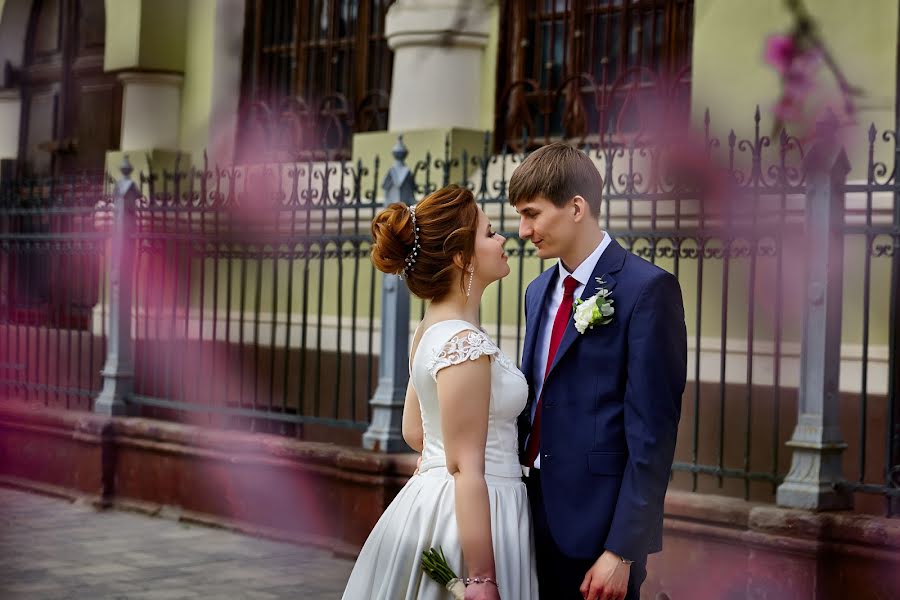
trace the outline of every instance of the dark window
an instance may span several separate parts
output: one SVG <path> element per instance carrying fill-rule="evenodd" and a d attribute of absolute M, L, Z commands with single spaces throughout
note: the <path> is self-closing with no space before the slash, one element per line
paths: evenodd
<path fill-rule="evenodd" d="M 505 0 L 502 6 L 497 105 L 497 139 L 518 148 L 524 139 L 526 146 L 563 138 L 577 138 L 598 143 L 649 127 L 648 117 L 674 116 L 661 108 L 674 110 L 677 119 L 687 118 L 694 0 Z"/>
<path fill-rule="evenodd" d="M 386 129 L 392 60 L 384 35 L 385 13 L 394 0 L 248 0 L 246 13 L 242 91 L 241 145 L 244 160 L 253 160 L 257 157 L 295 159 L 309 155 L 346 153 L 353 133 Z"/>

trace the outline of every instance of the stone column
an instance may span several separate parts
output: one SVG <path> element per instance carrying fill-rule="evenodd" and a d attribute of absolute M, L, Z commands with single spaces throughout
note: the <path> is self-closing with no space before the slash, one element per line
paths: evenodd
<path fill-rule="evenodd" d="M 131 178 L 132 168 L 125 155 L 121 168 L 122 178 L 116 182 L 115 193 L 114 217 L 109 264 L 109 309 L 107 317 L 108 340 L 106 361 L 102 371 L 103 387 L 95 401 L 94 412 L 107 415 L 125 415 L 128 410 L 128 400 L 133 390 L 134 377 L 132 327 L 132 294 L 134 252 L 135 202 L 141 196 L 138 187 Z"/>
<path fill-rule="evenodd" d="M 353 158 L 371 166 L 375 156 L 383 156 L 384 149 L 391 146 L 401 132 L 409 152 L 409 165 L 417 165 L 428 156 L 434 161 L 446 156 L 452 160 L 449 181 L 458 182 L 462 174 L 461 163 L 464 154 L 469 157 L 482 155 L 486 146 L 485 131 L 493 131 L 497 48 L 499 24 L 499 3 L 486 0 L 398 0 L 388 10 L 385 20 L 385 37 L 394 54 L 388 125 L 389 131 L 354 134 L 353 140 Z M 429 164 L 429 180 L 441 183 L 444 175 L 440 166 Z"/>
<path fill-rule="evenodd" d="M 785 480 L 777 489 L 777 505 L 787 507 L 820 510 L 838 510 L 852 507 L 852 495 L 835 487 L 842 479 L 841 462 L 843 453 L 848 445 L 843 441 L 839 425 L 839 381 L 841 344 L 844 198 L 843 186 L 850 169 L 849 161 L 835 134 L 837 126 L 833 116 L 818 125 L 816 140 L 805 159 L 807 186 L 806 220 L 807 292 L 801 352 L 801 377 L 799 391 L 798 422 L 788 445 L 793 451 L 791 468 Z"/>
<path fill-rule="evenodd" d="M 368 449 L 384 452 L 404 452 L 411 451 L 402 436 L 402 415 L 408 381 L 410 302 L 410 294 L 403 280 L 397 275 L 385 274 L 382 279 L 381 306 L 381 350 L 379 360 L 379 376 L 377 388 L 370 402 L 372 409 L 372 422 L 363 437 L 363 446 Z M 393 149 L 395 162 L 386 175 L 383 186 L 385 192 L 384 206 L 400 201 L 408 205 L 415 203 L 413 175 L 404 163 L 407 153 L 401 137 Z"/>
<path fill-rule="evenodd" d="M 452 0 L 439 3 L 419 0 L 400 0 L 391 6 L 386 16 L 385 33 L 389 47 L 394 51 L 393 75 L 390 106 L 389 129 L 393 131 L 452 127 L 474 129 L 480 128 L 482 75 L 482 63 L 490 26 L 489 13 L 484 0 Z"/>
<path fill-rule="evenodd" d="M 136 173 L 147 173 L 148 161 L 152 164 L 155 171 L 165 168 L 171 170 L 179 154 L 179 136 L 182 107 L 182 88 L 183 76 L 175 73 L 134 72 L 121 72 L 118 77 L 122 84 L 123 90 L 120 150 L 107 152 L 107 172 L 114 172 L 127 153 Z M 186 171 L 190 166 L 184 156 L 180 158 L 181 170 Z"/>
<path fill-rule="evenodd" d="M 121 135 L 121 150 L 127 152 L 158 148 L 174 150 L 178 148 L 179 125 L 181 108 L 181 89 L 183 77 L 177 74 L 170 74 L 139 72 L 125 72 L 118 76 L 123 86 L 122 126 Z"/>

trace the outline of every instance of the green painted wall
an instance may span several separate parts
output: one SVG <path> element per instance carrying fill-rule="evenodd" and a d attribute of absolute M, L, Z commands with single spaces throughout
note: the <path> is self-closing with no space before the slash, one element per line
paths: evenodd
<path fill-rule="evenodd" d="M 770 108 L 780 95 L 780 84 L 776 71 L 762 60 L 765 39 L 772 33 L 787 33 L 791 20 L 782 0 L 696 0 L 692 76 L 692 103 L 695 122 L 700 126 L 705 108 L 710 108 L 714 129 L 724 141 L 728 129 L 735 129 L 739 137 L 752 137 L 754 109 L 758 104 L 762 112 L 762 133 L 769 134 L 773 123 Z M 873 121 L 879 129 L 893 128 L 897 46 L 898 4 L 893 0 L 871 0 L 864 5 L 844 0 L 815 0 L 804 2 L 820 26 L 822 37 L 835 60 L 853 84 L 862 88 L 865 94 L 858 102 L 859 129 L 845 132 L 853 170 L 851 177 L 865 176 L 865 130 Z M 834 97 L 835 82 L 821 69 L 818 98 Z M 887 157 L 891 152 L 885 147 L 880 154 Z"/>
<path fill-rule="evenodd" d="M 106 51 L 103 64 L 106 70 L 134 69 L 161 70 L 180 72 L 184 70 L 186 41 L 185 36 L 185 18 L 190 5 L 194 4 L 195 0 L 188 2 L 181 0 L 106 0 Z"/>
<path fill-rule="evenodd" d="M 485 131 L 452 128 L 454 129 L 438 129 L 418 130 L 403 132 L 403 140 L 409 152 L 405 162 L 411 169 L 415 169 L 417 163 L 426 160 L 430 151 L 430 167 L 428 175 L 432 184 L 441 187 L 444 181 L 444 172 L 443 163 L 435 163 L 439 160 L 443 161 L 445 156 L 451 157 L 450 182 L 457 182 L 463 179 L 464 172 L 470 175 L 474 170 L 471 158 L 483 156 L 485 151 Z M 374 132 L 353 135 L 352 160 L 355 165 L 359 160 L 372 171 L 376 155 L 379 159 L 379 189 L 385 173 L 393 163 L 391 150 L 397 142 L 398 132 Z M 416 175 L 416 184 L 423 185 L 427 180 L 423 171 Z M 465 152 L 467 160 L 465 168 L 463 164 L 463 156 Z"/>
<path fill-rule="evenodd" d="M 187 14 L 186 37 L 190 41 L 186 49 L 184 67 L 185 76 L 182 92 L 182 108 L 179 143 L 182 150 L 193 153 L 196 162 L 201 160 L 201 155 L 208 142 L 212 101 L 215 23 L 216 19 L 216 0 L 191 0 L 188 6 Z"/>
<path fill-rule="evenodd" d="M 179 141 L 180 148 L 194 154 L 198 160 L 208 141 L 212 94 L 213 50 L 216 4 L 216 0 L 116 0 L 107 2 L 107 20 L 105 70 L 139 69 L 173 71 L 184 74 Z"/>
<path fill-rule="evenodd" d="M 764 42 L 770 34 L 788 32 L 791 20 L 782 0 L 696 0 L 692 76 L 692 109 L 695 123 L 701 126 L 705 109 L 710 108 L 713 130 L 724 143 L 729 129 L 734 129 L 739 138 L 752 138 L 756 105 L 761 109 L 761 133 L 766 136 L 772 131 L 773 119 L 770 108 L 780 96 L 780 84 L 776 71 L 763 61 Z M 852 167 L 850 179 L 865 178 L 867 157 L 866 130 L 872 122 L 881 131 L 894 128 L 898 4 L 892 0 L 871 0 L 862 11 L 859 5 L 841 0 L 814 0 L 805 3 L 820 27 L 822 37 L 835 60 L 853 85 L 863 88 L 864 96 L 858 100 L 857 126 L 846 128 L 843 134 Z M 846 245 L 845 263 L 843 336 L 846 343 L 861 343 L 863 330 L 862 283 L 864 248 L 861 240 L 849 240 Z M 872 345 L 887 343 L 889 260 L 874 258 L 870 332 Z M 718 335 L 721 331 L 721 270 L 704 274 L 712 281 L 704 289 L 701 329 L 704 335 Z M 835 84 L 831 75 L 820 69 L 816 98 L 835 98 Z M 746 281 L 748 265 L 738 265 L 728 277 L 736 287 L 730 292 L 733 298 L 748 288 Z M 687 307 L 695 303 L 696 293 L 689 270 L 682 277 Z M 747 331 L 747 313 L 740 315 L 729 315 L 728 331 Z M 876 160 L 892 161 L 892 148 L 887 144 L 876 144 Z M 771 325 L 757 320 L 754 330 L 765 339 L 771 339 Z M 773 164 L 778 153 L 774 144 L 763 159 L 765 164 Z M 789 325 L 792 339 L 797 339 L 802 323 L 796 320 Z M 755 297 L 763 302 L 771 301 L 764 293 Z M 785 299 L 795 305 L 803 295 Z M 800 315 L 799 307 L 794 307 L 787 315 Z M 801 136 L 811 133 L 792 129 L 788 130 Z"/>
<path fill-rule="evenodd" d="M 143 0 L 106 0 L 106 20 L 104 69 L 108 71 L 140 67 L 141 16 Z"/>
<path fill-rule="evenodd" d="M 186 21 L 187 13 L 198 0 L 144 0 L 141 9 L 141 30 L 140 63 L 143 68 L 179 71 L 185 71 L 185 55 L 187 46 L 186 29 Z"/>

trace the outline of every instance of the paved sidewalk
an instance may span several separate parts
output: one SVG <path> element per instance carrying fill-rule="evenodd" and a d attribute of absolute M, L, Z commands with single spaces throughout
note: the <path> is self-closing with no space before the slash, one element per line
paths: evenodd
<path fill-rule="evenodd" d="M 250 537 L 236 533 L 122 511 L 96 511 L 92 507 L 0 487 L 0 597 L 4 599 L 121 599 L 172 600 L 181 598 L 204 599 L 290 599 L 330 600 L 339 599 L 353 562 L 335 557 L 326 551 Z"/>

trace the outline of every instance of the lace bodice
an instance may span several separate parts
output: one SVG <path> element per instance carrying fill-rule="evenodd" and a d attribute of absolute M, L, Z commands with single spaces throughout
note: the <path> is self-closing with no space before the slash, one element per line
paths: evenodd
<path fill-rule="evenodd" d="M 486 334 L 470 323 L 458 319 L 434 324 L 423 333 L 411 362 L 411 378 L 420 403 L 425 435 L 422 469 L 445 465 L 445 458 L 440 416 L 440 400 L 437 396 L 437 376 L 440 370 L 470 360 L 475 360 L 485 355 L 491 357 L 491 392 L 487 440 L 485 452 L 486 473 L 513 477 L 520 472 L 517 451 L 517 417 L 526 406 L 528 389 L 525 377 Z"/>

